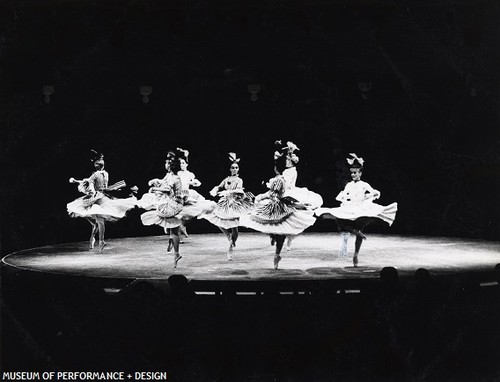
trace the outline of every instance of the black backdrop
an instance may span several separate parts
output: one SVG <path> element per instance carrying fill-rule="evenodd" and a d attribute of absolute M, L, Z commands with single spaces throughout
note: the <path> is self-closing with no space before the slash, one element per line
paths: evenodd
<path fill-rule="evenodd" d="M 199 190 L 204 195 L 228 173 L 227 151 L 236 151 L 241 158 L 241 173 L 247 189 L 255 193 L 263 191 L 262 181 L 272 176 L 272 155 L 274 139 L 292 140 L 300 147 L 299 184 L 320 193 L 329 207 L 335 204 L 334 197 L 347 181 L 344 157 L 354 151 L 367 160 L 363 178 L 383 193 L 379 203 L 399 202 L 398 218 L 392 227 L 372 226 L 370 231 L 409 235 L 432 235 L 500 239 L 498 196 L 500 192 L 499 119 L 500 5 L 495 1 L 386 1 L 222 1 L 41 1 L 4 1 L 0 5 L 1 108 L 1 254 L 38 245 L 87 240 L 89 224 L 67 217 L 65 204 L 80 195 L 67 178 L 88 176 L 92 170 L 89 154 L 90 147 L 104 152 L 112 183 L 121 179 L 145 192 L 147 180 L 163 175 L 166 150 L 180 146 L 191 151 L 190 168 L 203 183 Z M 133 211 L 127 219 L 108 226 L 107 237 L 161 234 L 160 230 L 140 225 L 139 211 Z M 209 223 L 198 221 L 190 224 L 190 232 L 217 232 Z M 149 103 L 144 103 L 138 87 L 152 86 Z M 42 88 L 47 84 L 55 87 L 49 103 L 45 102 Z M 252 101 L 248 85 L 261 84 L 257 101 Z M 319 221 L 311 230 L 335 230 L 331 224 Z"/>

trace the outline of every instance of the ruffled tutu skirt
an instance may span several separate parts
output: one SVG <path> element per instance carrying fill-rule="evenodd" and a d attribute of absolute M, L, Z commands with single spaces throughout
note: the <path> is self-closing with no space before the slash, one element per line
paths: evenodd
<path fill-rule="evenodd" d="M 141 215 L 141 220 L 144 225 L 159 225 L 165 229 L 177 227 L 181 225 L 183 220 L 187 220 L 195 218 L 202 214 L 208 213 L 215 208 L 215 203 L 204 198 L 196 202 L 187 204 L 180 203 L 167 195 L 162 195 L 151 193 L 146 193 L 136 204 L 141 208 L 149 210 Z"/>
<path fill-rule="evenodd" d="M 137 204 L 137 200 L 135 197 L 123 198 L 111 198 L 101 193 L 96 199 L 86 195 L 67 204 L 67 210 L 70 217 L 76 217 L 97 219 L 98 218 L 108 221 L 116 221 L 121 219 L 126 216 L 127 211 L 134 208 Z"/>
<path fill-rule="evenodd" d="M 284 195 L 291 197 L 295 199 L 300 203 L 310 209 L 314 210 L 322 206 L 323 202 L 323 198 L 318 194 L 312 191 L 311 191 L 304 187 L 295 187 L 286 191 Z"/>
<path fill-rule="evenodd" d="M 315 216 L 327 215 L 325 217 L 329 216 L 338 219 L 349 220 L 354 221 L 363 218 L 374 218 L 379 219 L 391 225 L 395 219 L 398 206 L 396 202 L 387 206 L 383 206 L 369 201 L 368 202 L 347 204 L 334 208 L 319 208 L 314 211 Z"/>
<path fill-rule="evenodd" d="M 205 213 L 199 216 L 199 218 L 203 218 L 207 220 L 211 223 L 219 227 L 226 229 L 234 228 L 240 226 L 240 217 L 250 213 L 254 207 L 254 195 L 249 192 L 244 193 L 239 193 L 229 194 L 220 198 L 215 207 L 210 213 Z"/>
<path fill-rule="evenodd" d="M 188 204 L 193 204 L 201 201 L 206 200 L 202 195 L 195 190 L 191 189 L 187 190 L 182 192 L 185 199 L 185 203 Z"/>
<path fill-rule="evenodd" d="M 269 199 L 265 199 L 255 205 L 255 209 L 250 214 L 244 215 L 240 218 L 240 225 L 249 228 L 268 234 L 287 235 L 296 235 L 302 232 L 307 228 L 315 223 L 316 219 L 313 214 L 313 211 L 306 209 L 299 209 L 294 206 L 294 202 L 290 201 L 286 198 L 281 199 L 275 198 Z"/>

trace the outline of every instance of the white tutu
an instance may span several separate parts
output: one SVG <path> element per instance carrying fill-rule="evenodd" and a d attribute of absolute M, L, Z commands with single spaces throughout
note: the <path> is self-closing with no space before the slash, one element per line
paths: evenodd
<path fill-rule="evenodd" d="M 225 229 L 229 229 L 237 227 L 240 225 L 240 217 L 249 213 L 253 208 L 253 202 L 254 198 L 253 193 L 241 191 L 227 190 L 220 198 L 215 207 L 210 213 L 200 215 L 199 218 L 203 218 L 207 220 L 211 223 L 217 226 Z"/>
<path fill-rule="evenodd" d="M 116 221 L 125 217 L 127 211 L 135 207 L 137 203 L 137 199 L 135 197 L 131 197 L 123 199 L 119 198 L 112 198 L 102 194 L 98 199 L 93 200 L 92 205 L 88 203 L 89 199 L 88 196 L 81 197 L 67 204 L 67 209 L 69 216 L 73 217 L 90 218 L 96 219 L 97 218 L 103 219 L 106 221 Z"/>
<path fill-rule="evenodd" d="M 390 225 L 394 222 L 396 215 L 398 204 L 395 202 L 387 206 L 383 206 L 372 202 L 373 201 L 364 201 L 366 202 L 352 203 L 349 204 L 345 203 L 339 207 L 333 208 L 319 208 L 314 211 L 315 216 L 327 215 L 331 215 L 333 218 L 351 220 L 353 221 L 362 217 L 371 217 L 381 219 Z"/>
<path fill-rule="evenodd" d="M 293 198 L 308 208 L 314 210 L 320 207 L 323 203 L 323 198 L 318 194 L 312 191 L 311 191 L 304 187 L 295 187 L 285 191 L 284 196 L 288 196 Z"/>
<path fill-rule="evenodd" d="M 300 233 L 310 226 L 314 224 L 316 219 L 313 214 L 313 210 L 305 209 L 302 204 L 293 199 L 284 195 L 284 186 L 285 182 L 283 176 L 279 175 L 269 181 L 268 185 L 269 191 L 256 198 L 254 209 L 250 214 L 245 215 L 240 218 L 240 225 L 249 228 L 268 234 L 289 235 L 296 235 Z"/>
<path fill-rule="evenodd" d="M 307 228 L 315 223 L 316 219 L 313 215 L 313 212 L 308 210 L 297 210 L 294 211 L 281 221 L 271 220 L 265 220 L 256 213 L 243 216 L 240 219 L 240 225 L 261 232 L 268 234 L 287 235 L 296 235 L 301 233 Z"/>
<path fill-rule="evenodd" d="M 241 225 L 240 222 L 240 218 L 231 218 L 233 219 L 224 218 L 224 219 L 219 217 L 213 213 L 203 216 L 202 217 L 214 225 L 225 229 L 229 229 L 237 227 Z"/>
<path fill-rule="evenodd" d="M 141 215 L 141 220 L 144 225 L 159 225 L 165 229 L 177 227 L 181 225 L 183 220 L 187 220 L 195 218 L 203 214 L 210 213 L 216 206 L 215 202 L 207 200 L 203 198 L 188 204 L 183 204 L 176 201 L 176 199 L 166 194 L 158 193 L 145 193 L 137 203 L 138 207 L 149 210 Z"/>

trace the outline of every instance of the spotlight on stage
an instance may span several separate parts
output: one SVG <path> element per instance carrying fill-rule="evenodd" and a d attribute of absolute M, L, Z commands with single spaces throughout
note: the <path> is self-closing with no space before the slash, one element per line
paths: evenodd
<path fill-rule="evenodd" d="M 140 86 L 140 90 L 139 88 L 140 93 L 143 97 L 142 99 L 145 104 L 149 103 L 149 97 L 152 93 L 153 89 L 152 90 L 152 86 Z"/>
<path fill-rule="evenodd" d="M 54 86 L 50 85 L 45 85 L 44 84 L 43 89 L 44 100 L 46 104 L 49 104 L 51 100 L 50 97 L 53 93 L 54 95 L 55 90 Z"/>
<path fill-rule="evenodd" d="M 260 84 L 249 84 L 248 86 L 248 90 L 251 95 L 250 99 L 254 102 L 258 100 L 257 94 L 261 91 L 262 87 L 262 85 Z"/>

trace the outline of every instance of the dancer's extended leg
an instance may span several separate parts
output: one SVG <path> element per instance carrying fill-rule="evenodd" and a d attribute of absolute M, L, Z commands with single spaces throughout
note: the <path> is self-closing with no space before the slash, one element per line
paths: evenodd
<path fill-rule="evenodd" d="M 219 228 L 225 235 L 228 241 L 231 242 L 231 234 L 229 230 L 221 227 L 219 227 Z"/>
<path fill-rule="evenodd" d="M 281 259 L 281 258 L 280 254 L 284 244 L 285 239 L 285 235 L 274 235 L 274 237 L 276 245 L 274 260 L 274 269 L 278 269 L 278 265 Z"/>
<path fill-rule="evenodd" d="M 186 239 L 187 237 L 188 239 L 188 235 L 186 226 L 186 222 L 183 221 L 180 227 L 179 228 L 180 230 L 180 234 L 184 235 Z"/>
<path fill-rule="evenodd" d="M 231 242 L 233 247 L 235 247 L 236 246 L 236 242 L 238 238 L 239 234 L 238 227 L 233 227 L 231 230 Z"/>
<path fill-rule="evenodd" d="M 89 218 L 87 218 L 92 227 L 91 236 L 90 235 L 89 245 L 89 249 L 94 249 L 95 240 L 95 236 L 98 230 L 98 227 L 97 222 Z"/>
<path fill-rule="evenodd" d="M 341 242 L 339 254 L 339 257 L 347 257 L 348 255 L 348 240 L 350 236 L 350 232 L 346 231 L 342 231 L 341 234 Z"/>
<path fill-rule="evenodd" d="M 219 227 L 221 231 L 225 234 L 230 244 L 229 247 L 228 251 L 226 253 L 227 258 L 230 262 L 232 259 L 231 251 L 232 253 L 234 245 L 234 243 L 233 245 L 232 234 L 232 228 L 230 232 L 230 230 L 220 227 Z"/>
<path fill-rule="evenodd" d="M 290 235 L 286 237 L 287 241 L 286 251 L 290 251 L 293 238 L 294 237 Z"/>
<path fill-rule="evenodd" d="M 167 234 L 169 238 L 168 241 L 167 252 L 168 252 L 172 251 L 173 245 L 172 232 L 170 228 L 166 228 L 164 229 L 166 236 Z"/>
<path fill-rule="evenodd" d="M 355 250 L 353 257 L 353 263 L 354 267 L 357 267 L 358 265 L 358 254 L 359 254 L 362 243 L 366 238 L 366 237 L 360 230 L 356 230 L 352 233 L 356 233 Z"/>
<path fill-rule="evenodd" d="M 174 251 L 174 268 L 178 267 L 177 266 L 178 261 L 182 258 L 179 253 L 179 248 L 180 236 L 179 227 L 175 227 L 170 230 L 171 232 L 171 239 Z"/>
<path fill-rule="evenodd" d="M 98 227 L 99 237 L 99 251 L 101 254 L 106 244 L 104 240 L 105 228 L 105 223 L 103 219 L 96 219 Z"/>

